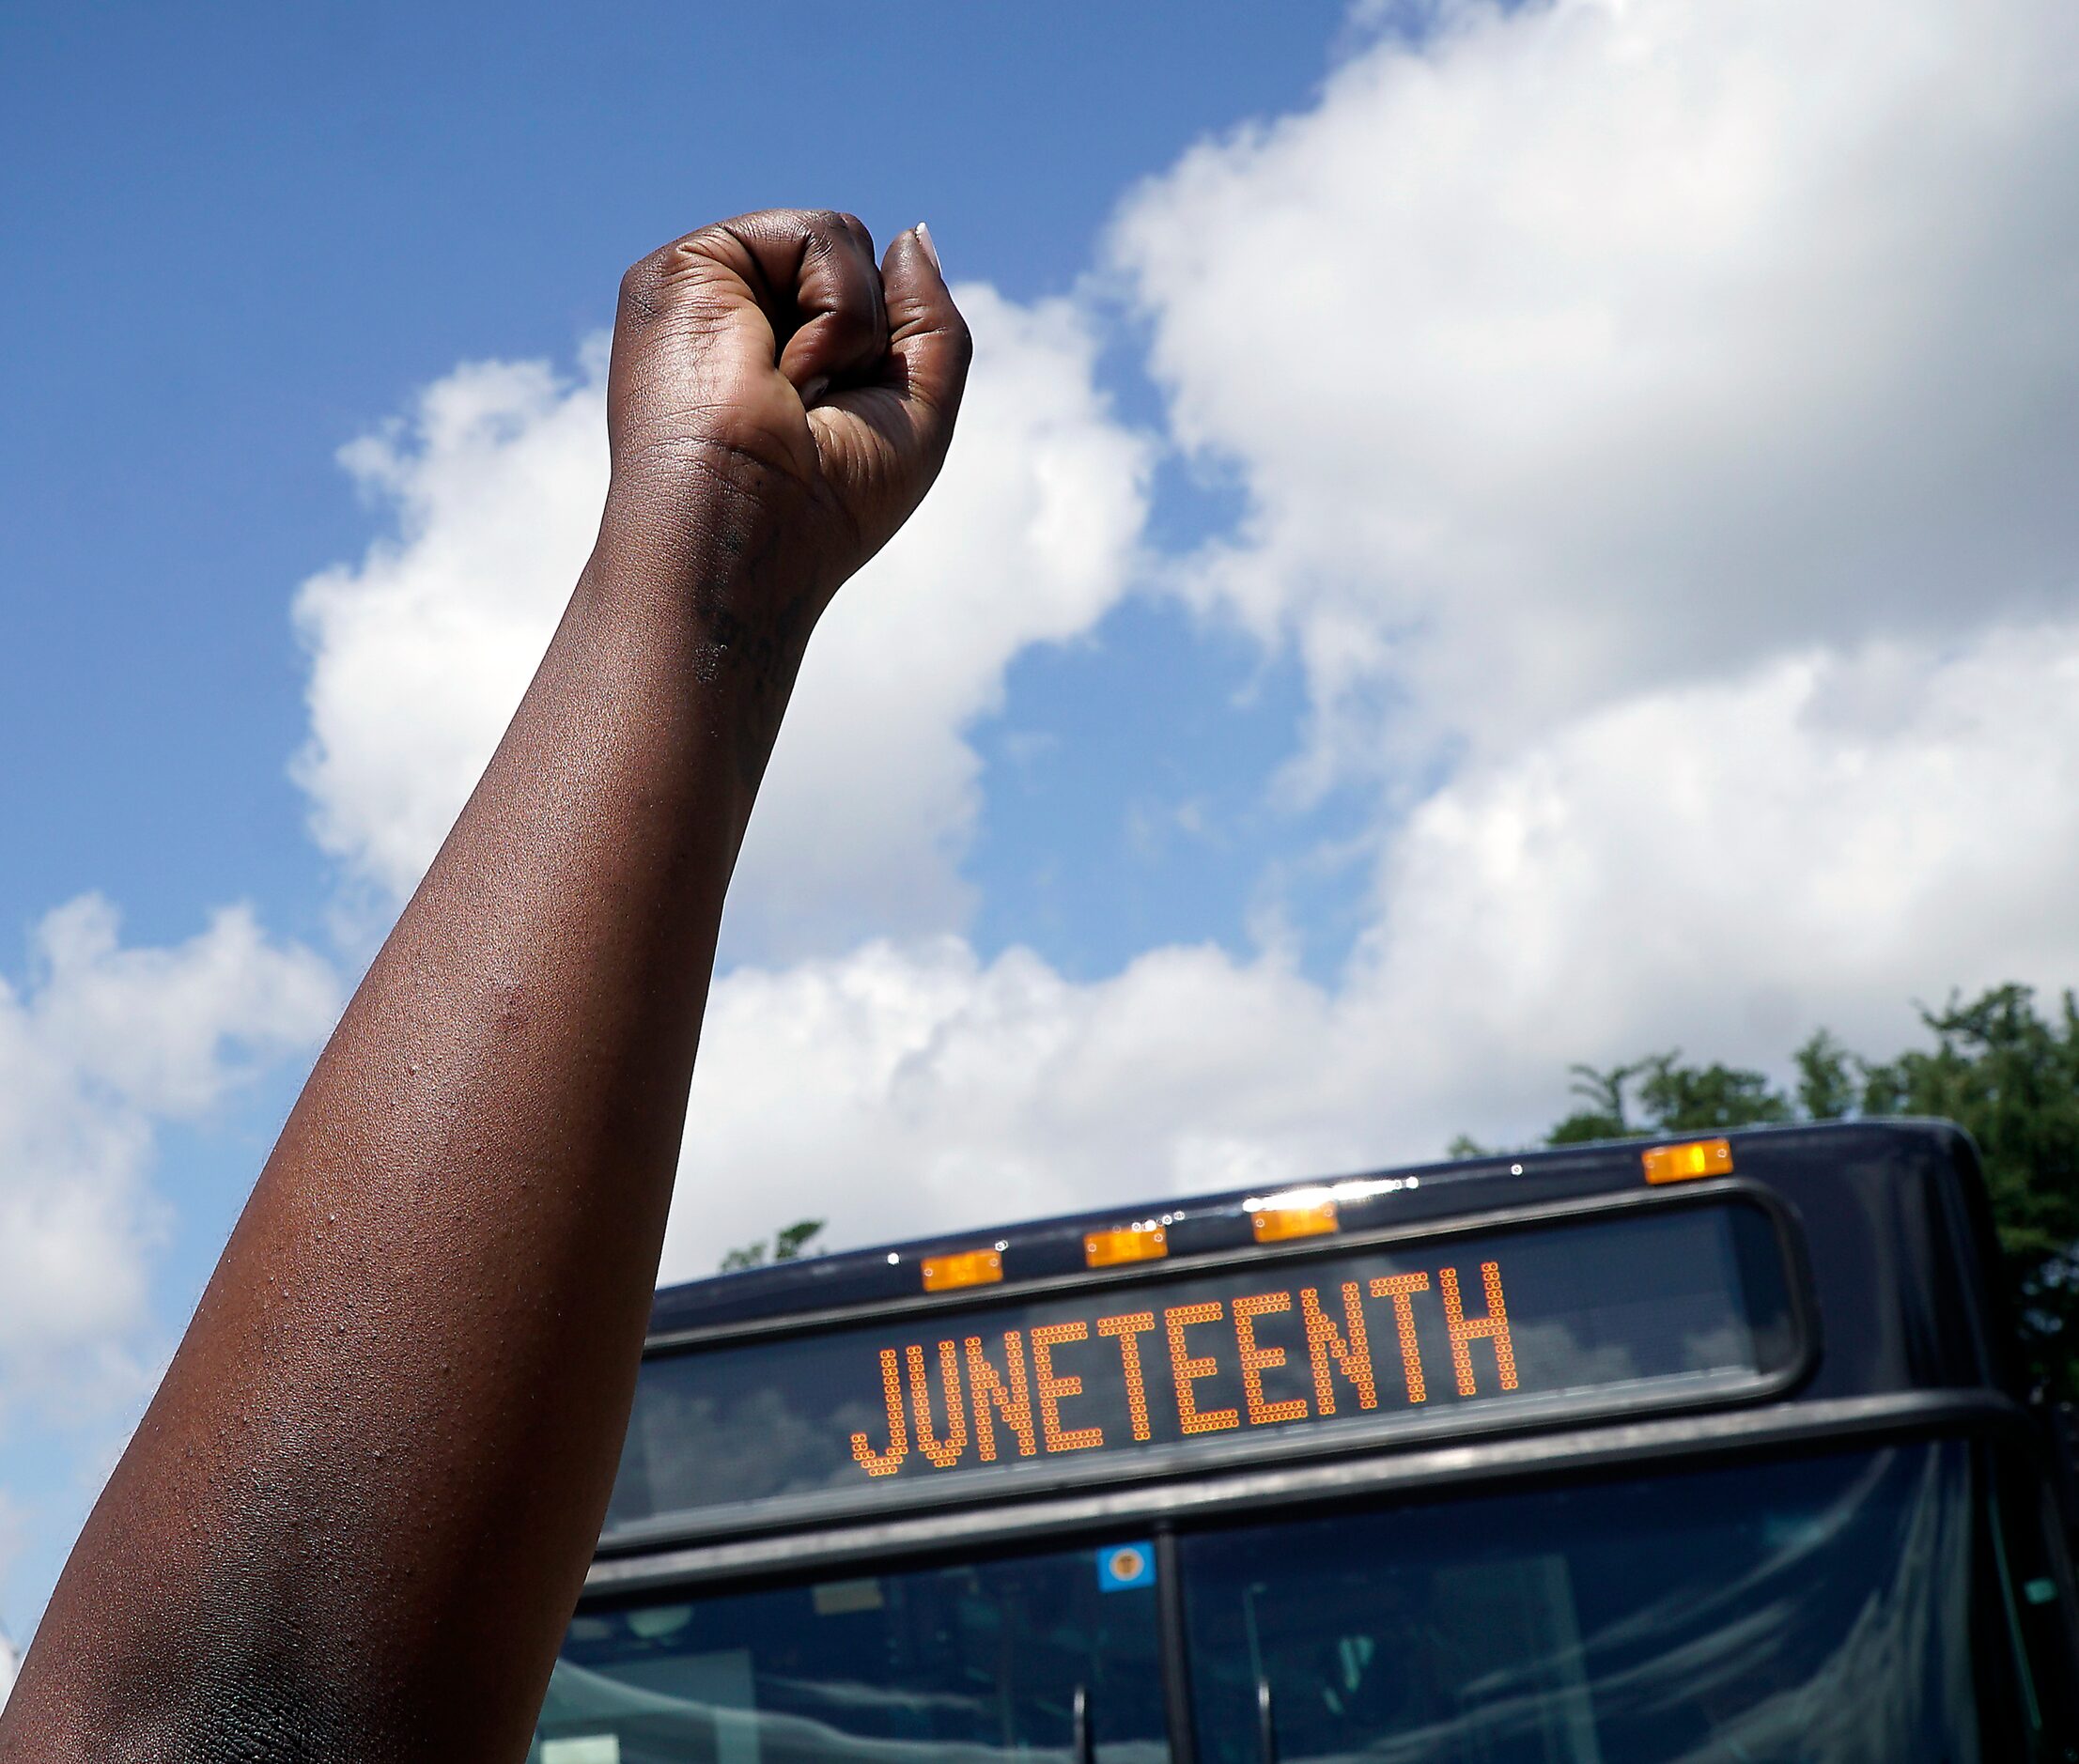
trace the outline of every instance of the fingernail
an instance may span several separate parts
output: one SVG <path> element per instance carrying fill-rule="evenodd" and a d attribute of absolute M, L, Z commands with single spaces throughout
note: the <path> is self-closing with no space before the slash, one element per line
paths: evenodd
<path fill-rule="evenodd" d="M 828 389 L 830 382 L 829 376 L 818 376 L 800 388 L 799 396 L 804 408 L 813 407 Z"/>
<path fill-rule="evenodd" d="M 926 224 L 920 221 L 913 229 L 919 242 L 936 271 L 943 277 L 943 271 L 939 254 Z"/>

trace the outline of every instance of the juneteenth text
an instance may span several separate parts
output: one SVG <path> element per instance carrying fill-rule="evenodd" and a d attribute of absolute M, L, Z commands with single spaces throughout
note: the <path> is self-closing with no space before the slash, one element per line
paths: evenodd
<path fill-rule="evenodd" d="M 1500 1264 L 1489 1260 L 1478 1267 L 1480 1314 L 1470 1314 L 1457 1268 L 1399 1274 L 1069 1320 L 879 1349 L 879 1403 L 886 1411 L 885 1437 L 851 1433 L 852 1459 L 872 1478 L 896 1475 L 916 1456 L 932 1468 L 1145 1443 L 1171 1431 L 1165 1408 L 1175 1413 L 1175 1438 L 1282 1425 L 1378 1408 L 1382 1401 L 1419 1404 L 1430 1400 L 1433 1369 L 1424 1365 L 1422 1334 L 1449 1348 L 1451 1385 L 1461 1398 L 1518 1387 Z M 1481 1344 L 1494 1369 L 1476 1369 L 1474 1343 Z"/>

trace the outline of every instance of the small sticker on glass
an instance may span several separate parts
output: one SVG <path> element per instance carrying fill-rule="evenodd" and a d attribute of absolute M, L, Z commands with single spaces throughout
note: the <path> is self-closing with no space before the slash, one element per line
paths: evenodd
<path fill-rule="evenodd" d="M 1156 1577 L 1155 1555 L 1151 1542 L 1140 1541 L 1101 1547 L 1095 1552 L 1099 1589 L 1105 1593 L 1154 1586 Z"/>

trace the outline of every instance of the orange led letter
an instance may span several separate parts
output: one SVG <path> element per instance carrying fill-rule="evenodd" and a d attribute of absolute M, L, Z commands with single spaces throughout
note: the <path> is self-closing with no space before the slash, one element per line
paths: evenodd
<path fill-rule="evenodd" d="M 908 1448 L 897 1353 L 892 1348 L 882 1350 L 879 1357 L 891 1443 L 883 1451 L 874 1451 L 864 1431 L 851 1434 L 851 1447 L 855 1460 L 873 1477 L 892 1476 L 899 1470 Z"/>
<path fill-rule="evenodd" d="M 966 1338 L 966 1359 L 979 1455 L 982 1462 L 992 1462 L 997 1457 L 991 1400 L 1018 1438 L 1020 1455 L 1036 1455 L 1037 1448 L 1031 1410 L 1021 1332 L 1010 1329 L 1003 1337 L 1008 1382 L 984 1355 L 980 1337 Z"/>
<path fill-rule="evenodd" d="M 1210 1355 L 1196 1358 L 1187 1354 L 1183 1332 L 1188 1325 L 1219 1320 L 1224 1308 L 1218 1300 L 1167 1308 L 1164 1314 L 1181 1427 L 1186 1436 L 1236 1428 L 1239 1424 L 1238 1411 L 1233 1408 L 1202 1412 L 1197 1409 L 1191 1386 L 1195 1380 L 1215 1374 L 1218 1362 Z"/>
<path fill-rule="evenodd" d="M 1430 1279 L 1428 1274 L 1417 1273 L 1373 1278 L 1370 1284 L 1371 1296 L 1392 1298 L 1408 1400 L 1417 1404 L 1426 1400 L 1426 1390 L 1410 1295 L 1429 1289 Z"/>
<path fill-rule="evenodd" d="M 1345 1281 L 1342 1288 L 1347 1332 L 1346 1338 L 1321 1308 L 1316 1289 L 1305 1287 L 1300 1293 L 1302 1317 L 1307 1338 L 1318 1412 L 1323 1416 L 1332 1416 L 1337 1412 L 1328 1366 L 1331 1354 L 1343 1375 L 1355 1385 L 1360 1409 L 1371 1410 L 1378 1405 L 1358 1283 Z"/>
<path fill-rule="evenodd" d="M 1121 1352 L 1133 1438 L 1138 1441 L 1148 1441 L 1151 1432 L 1138 1335 L 1154 1330 L 1155 1319 L 1152 1310 L 1100 1319 L 1096 1325 L 1098 1335 L 1116 1338 Z"/>
<path fill-rule="evenodd" d="M 1518 1382 L 1497 1262 L 1482 1262 L 1482 1274 L 1488 1312 L 1484 1318 L 1469 1320 L 1464 1318 L 1456 1269 L 1447 1267 L 1439 1271 L 1439 1278 L 1460 1394 L 1467 1397 L 1477 1393 L 1467 1342 L 1478 1337 L 1491 1338 L 1497 1360 L 1500 1387 L 1504 1390 L 1515 1389 Z"/>
<path fill-rule="evenodd" d="M 1101 1447 L 1104 1442 L 1101 1429 L 1095 1426 L 1063 1431 L 1060 1421 L 1059 1400 L 1083 1393 L 1080 1376 L 1056 1376 L 1051 1362 L 1051 1350 L 1056 1344 L 1088 1339 L 1087 1323 L 1078 1321 L 1034 1327 L 1032 1332 L 1034 1391 L 1038 1400 L 1045 1446 L 1048 1453 Z"/>
<path fill-rule="evenodd" d="M 917 1443 L 935 1467 L 952 1467 L 963 1453 L 967 1443 L 967 1423 L 961 1397 L 957 1346 L 952 1340 L 943 1340 L 938 1345 L 942 1385 L 942 1406 L 946 1418 L 946 1434 L 942 1441 L 935 1436 L 923 1348 L 914 1343 L 907 1348 L 911 1411 Z"/>
<path fill-rule="evenodd" d="M 1234 1298 L 1232 1307 L 1239 1354 L 1239 1361 L 1250 1424 L 1258 1426 L 1306 1418 L 1310 1413 L 1304 1398 L 1267 1402 L 1262 1389 L 1262 1371 L 1286 1364 L 1285 1349 L 1260 1347 L 1254 1334 L 1255 1318 L 1291 1310 L 1290 1292 L 1279 1292 Z"/>

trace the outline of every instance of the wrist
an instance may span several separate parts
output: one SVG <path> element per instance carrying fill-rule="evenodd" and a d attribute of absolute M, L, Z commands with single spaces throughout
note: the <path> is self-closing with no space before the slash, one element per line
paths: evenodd
<path fill-rule="evenodd" d="M 854 566 L 846 559 L 848 520 L 825 491 L 750 452 L 714 440 L 633 450 L 616 447 L 600 531 L 599 547 L 637 561 L 659 586 L 673 587 L 696 606 L 730 606 L 750 621 L 807 607 L 812 623 Z"/>
<path fill-rule="evenodd" d="M 600 533 L 573 596 L 571 617 L 584 629 L 599 666 L 610 668 L 652 704 L 675 698 L 704 740 L 731 746 L 745 776 L 762 775 L 815 625 L 829 596 L 811 570 L 788 559 L 780 534 L 752 533 L 715 513 L 694 510 L 671 519 L 644 503 L 618 506 L 611 496 Z"/>

